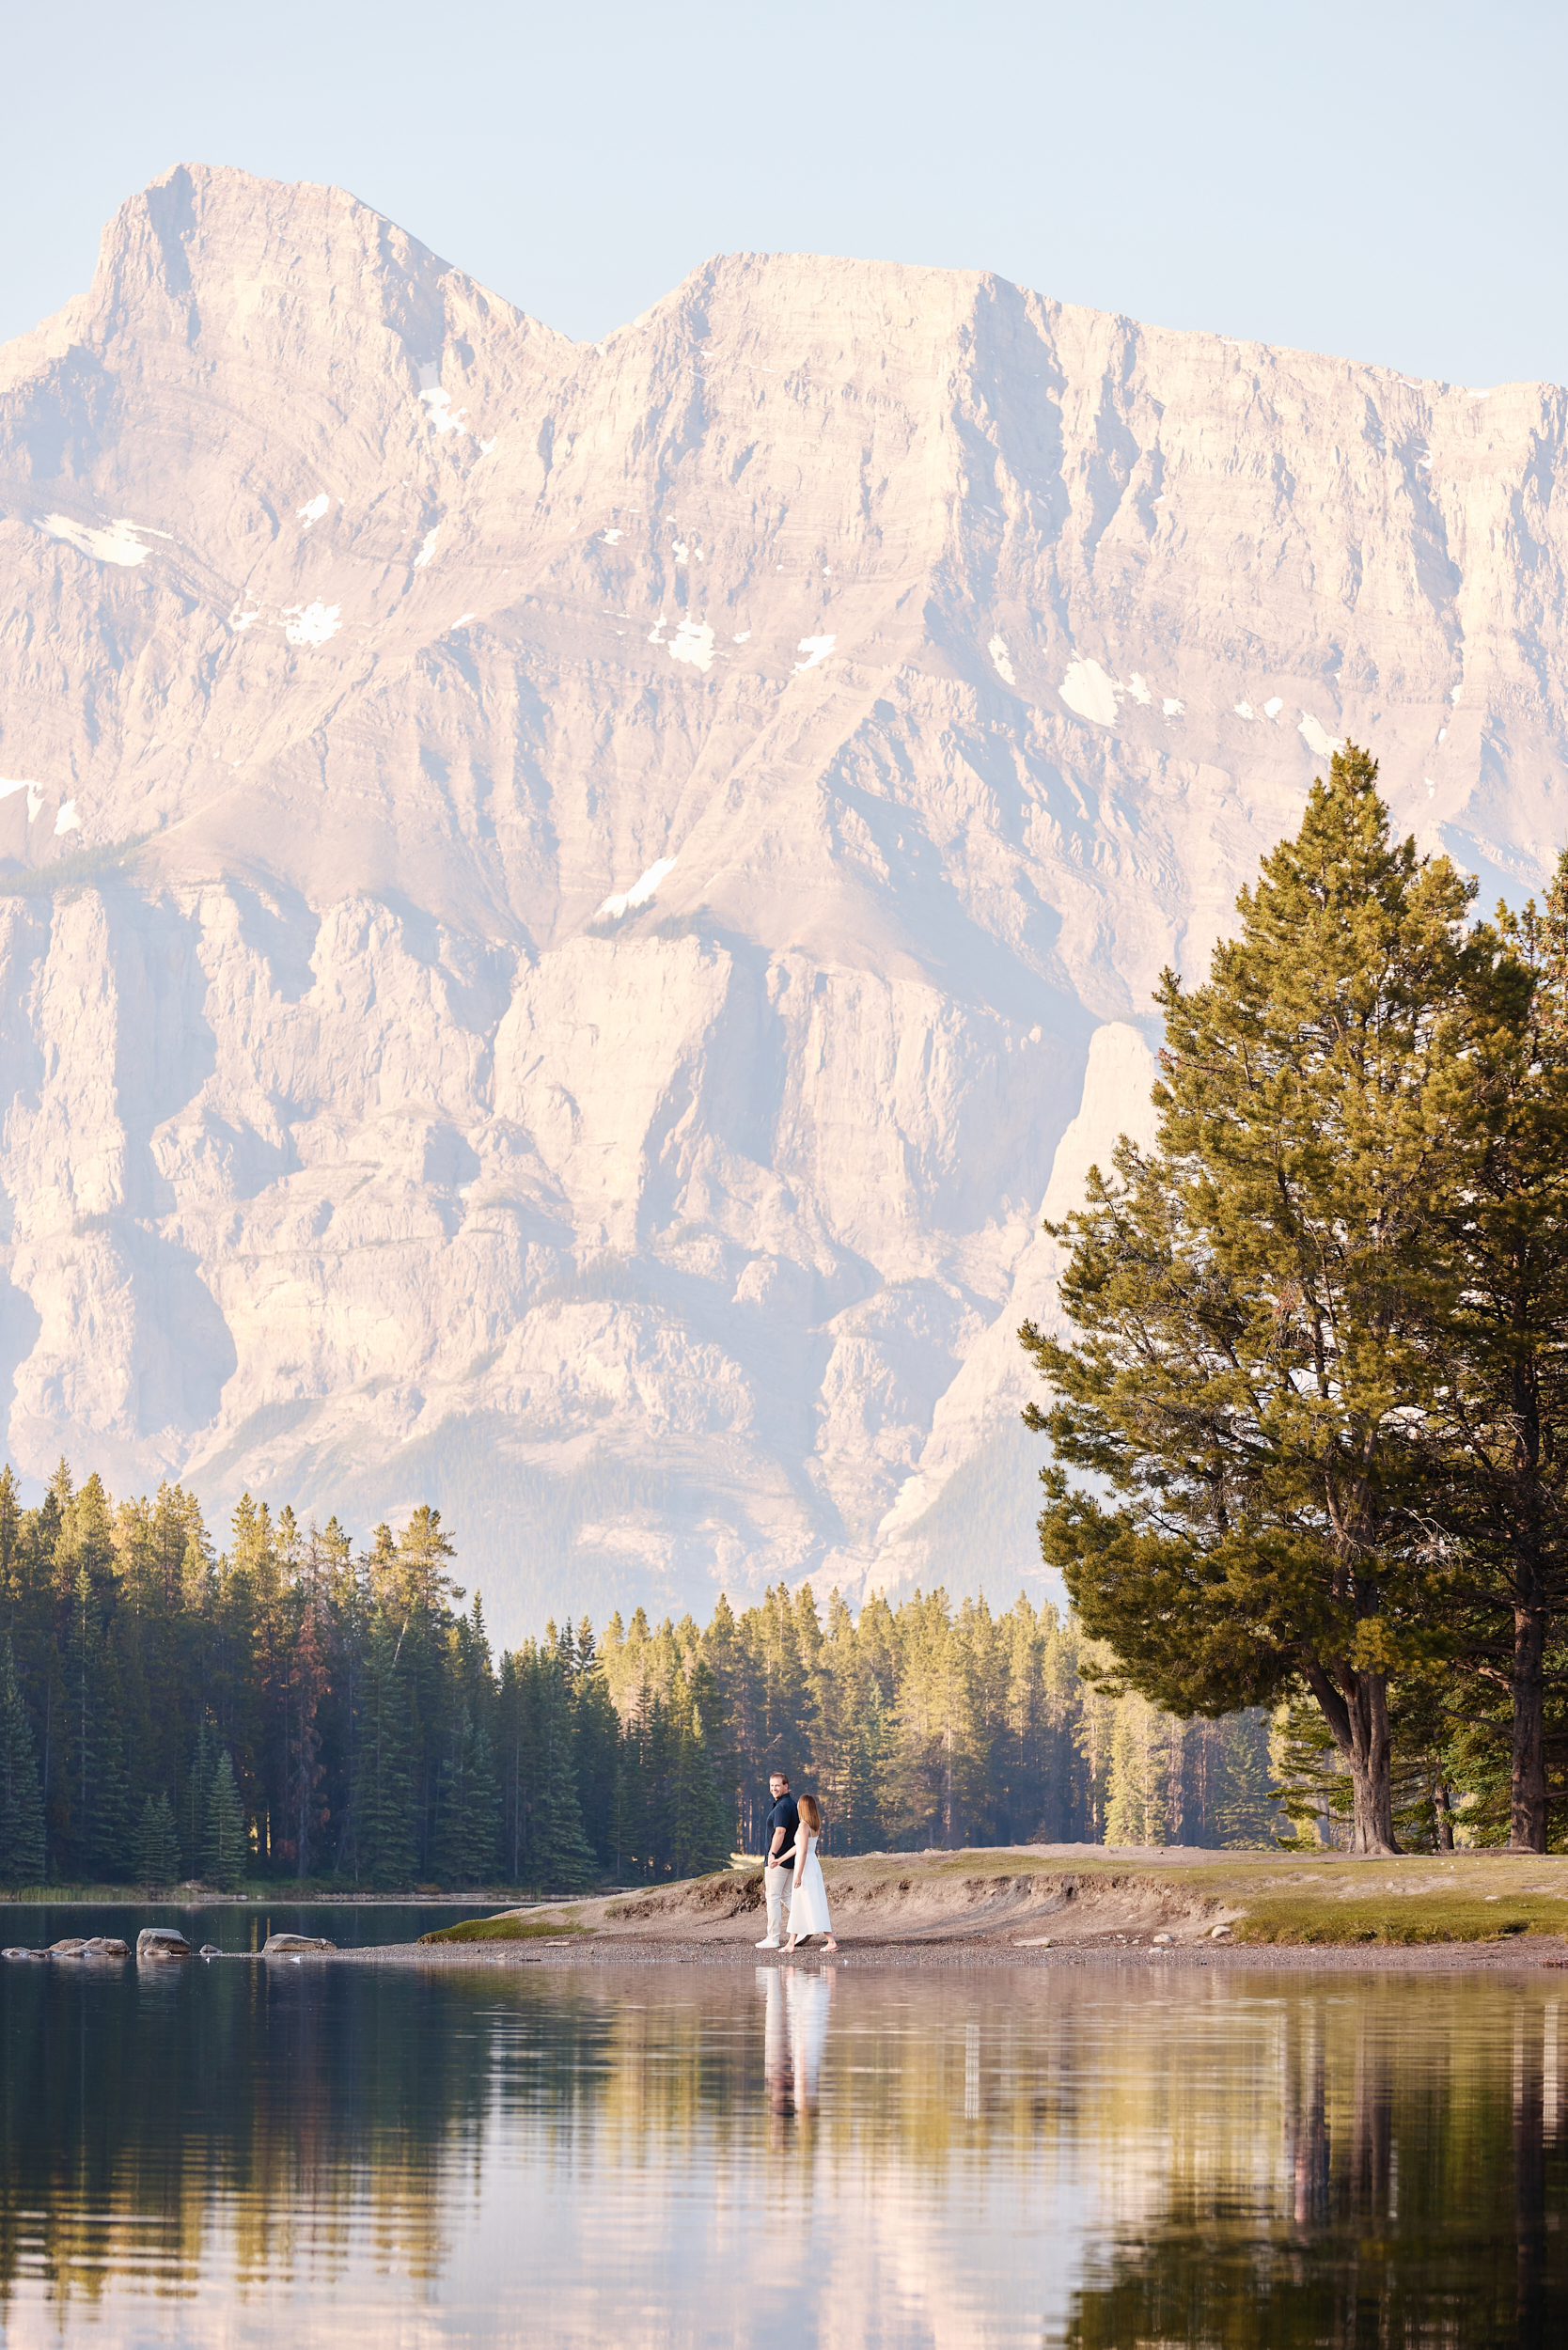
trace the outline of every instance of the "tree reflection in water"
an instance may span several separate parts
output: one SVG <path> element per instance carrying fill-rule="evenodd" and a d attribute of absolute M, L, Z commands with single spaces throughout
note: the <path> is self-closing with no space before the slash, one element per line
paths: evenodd
<path fill-rule="evenodd" d="M 1248 2194 L 1223 2157 L 1223 2127 L 1211 2138 L 1209 2160 L 1173 2161 L 1164 2210 L 1124 2233 L 1097 2278 L 1079 2291 L 1066 2340 L 1084 2350 L 1149 2342 L 1216 2345 L 1216 2350 L 1335 2350 L 1554 2343 L 1568 2338 L 1568 2281 L 1560 2223 L 1568 2184 L 1568 2161 L 1560 2139 L 1557 2006 L 1521 1985 L 1482 1979 L 1466 1986 L 1437 1985 L 1418 2010 L 1409 1984 L 1349 1983 L 1283 2003 L 1279 2053 L 1283 2195 Z"/>
<path fill-rule="evenodd" d="M 374 2310 L 393 2340 L 401 2311 L 447 2310 L 463 2341 L 597 2342 L 636 2333 L 768 2345 L 814 2338 L 907 2342 L 1342 2346 L 1530 2344 L 1568 2339 L 1562 2038 L 1554 1979 L 1538 1973 L 1367 1977 L 1177 1968 L 1144 1961 L 1051 1969 L 579 1965 L 449 1968 L 261 1966 L 238 1959 L 164 1970 L 7 1967 L 0 1975 L 0 2313 L 10 2340 L 55 2338 L 73 2306 L 115 2336 L 115 2313 L 149 2295 L 180 2298 L 182 2342 L 274 2339 L 283 2313 L 300 2344 L 359 2342 Z M 769 2263 L 782 2224 L 810 2250 L 782 2299 Z"/>

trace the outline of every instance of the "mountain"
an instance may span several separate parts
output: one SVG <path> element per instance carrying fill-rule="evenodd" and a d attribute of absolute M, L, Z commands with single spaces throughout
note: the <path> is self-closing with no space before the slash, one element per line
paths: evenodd
<path fill-rule="evenodd" d="M 220 1511 L 243 1487 L 368 1528 L 426 1496 L 443 1506 L 501 1631 L 619 1600 L 698 1608 L 776 1578 L 1012 1590 L 1036 1566 L 1018 1320 L 1049 1309 L 1054 1258 L 1038 1218 L 1146 1107 L 1159 968 L 1201 969 L 1240 886 L 1344 737 L 1371 744 L 1400 821 L 1513 896 L 1539 883 L 1561 836 L 1565 776 L 1565 392 L 1535 384 L 1479 392 L 1068 307 L 990 276 L 793 256 L 719 258 L 603 345 L 577 346 L 518 312 L 344 193 L 189 165 L 148 187 L 108 227 L 90 291 L 0 355 L 0 1033 L 4 1388 L 10 1458 L 35 1479 L 63 1451 L 125 1491 L 180 1476 Z"/>

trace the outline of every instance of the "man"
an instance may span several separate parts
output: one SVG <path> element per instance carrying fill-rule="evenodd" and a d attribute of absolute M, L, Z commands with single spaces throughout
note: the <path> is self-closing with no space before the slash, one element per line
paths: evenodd
<path fill-rule="evenodd" d="M 783 1922 L 795 1858 L 795 1844 L 799 1817 L 787 1775 L 776 1771 L 769 1778 L 772 1807 L 763 1823 L 764 1876 L 767 1925 L 766 1935 L 755 1947 L 765 1950 L 780 1949 Z"/>

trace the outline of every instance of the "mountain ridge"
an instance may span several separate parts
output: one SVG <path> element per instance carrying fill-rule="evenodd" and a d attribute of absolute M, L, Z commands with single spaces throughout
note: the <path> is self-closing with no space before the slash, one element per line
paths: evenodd
<path fill-rule="evenodd" d="M 807 257 L 718 257 L 598 346 L 557 337 L 342 193 L 180 165 L 108 225 L 90 292 L 0 354 L 0 855 L 25 868 L 140 838 L 128 868 L 89 886 L 0 900 L 4 1328 L 12 1457 L 36 1478 L 63 1449 L 123 1484 L 180 1474 L 221 1507 L 242 1482 L 366 1523 L 429 1495 L 453 1514 L 502 1630 L 586 1594 L 692 1603 L 809 1573 L 855 1590 L 936 1574 L 970 1588 L 1034 1574 L 1016 1322 L 1049 1311 L 1054 1261 L 1035 1224 L 1054 1175 L 1147 1120 L 1152 990 L 1163 963 L 1200 969 L 1240 886 L 1344 736 L 1371 743 L 1399 822 L 1513 895 L 1539 883 L 1556 849 L 1565 770 L 1561 388 L 1430 386 L 1355 363 L 1158 329 L 1051 302 L 996 277 Z M 982 1543 L 929 1526 L 965 1463 L 1022 1484 Z"/>

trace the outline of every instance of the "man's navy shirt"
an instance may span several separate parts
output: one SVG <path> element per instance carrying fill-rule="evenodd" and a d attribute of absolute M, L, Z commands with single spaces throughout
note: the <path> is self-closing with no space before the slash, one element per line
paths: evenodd
<path fill-rule="evenodd" d="M 772 1808 L 763 1824 L 763 1857 L 776 1866 L 792 1860 L 799 1818 L 797 1806 L 792 1795 L 786 1792 Z M 775 1832 L 781 1827 L 785 1832 L 785 1841 L 778 1854 L 775 1857 L 772 1848 Z"/>

